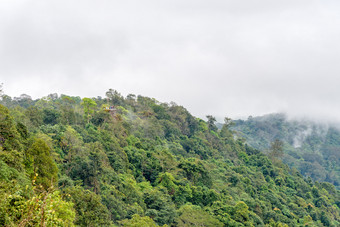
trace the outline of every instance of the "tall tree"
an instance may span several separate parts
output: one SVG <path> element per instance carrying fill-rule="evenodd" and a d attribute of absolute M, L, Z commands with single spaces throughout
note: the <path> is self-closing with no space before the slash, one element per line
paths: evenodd
<path fill-rule="evenodd" d="M 217 131 L 218 129 L 216 125 L 215 126 L 216 120 L 216 118 L 211 115 L 207 115 L 206 118 L 207 116 L 208 122 L 207 120 L 209 130 L 212 131 Z"/>
<path fill-rule="evenodd" d="M 109 90 L 110 91 L 106 92 L 106 96 L 113 105 L 122 105 L 124 101 L 124 97 L 117 91 L 113 89 L 109 89 Z"/>
<path fill-rule="evenodd" d="M 21 152 L 22 148 L 22 144 L 20 142 L 20 135 L 17 130 L 13 118 L 9 113 L 9 111 L 5 106 L 1 105 L 0 105 L 0 147 L 1 147 L 5 150 L 10 150 L 15 149 Z"/>
<path fill-rule="evenodd" d="M 271 144 L 269 156 L 273 158 L 281 158 L 283 155 L 283 142 L 281 140 L 277 139 L 275 139 Z"/>
<path fill-rule="evenodd" d="M 85 115 L 85 117 L 88 123 L 89 123 L 91 116 L 94 112 L 95 108 L 97 105 L 97 104 L 93 99 L 87 98 L 83 98 L 81 104 L 83 107 Z"/>
<path fill-rule="evenodd" d="M 31 178 L 35 179 L 37 184 L 41 184 L 46 189 L 53 185 L 58 179 L 58 169 L 56 164 L 52 158 L 50 153 L 50 149 L 44 140 L 37 138 L 34 142 L 30 148 L 27 152 L 26 156 L 27 158 L 26 162 L 29 168 L 31 173 Z"/>

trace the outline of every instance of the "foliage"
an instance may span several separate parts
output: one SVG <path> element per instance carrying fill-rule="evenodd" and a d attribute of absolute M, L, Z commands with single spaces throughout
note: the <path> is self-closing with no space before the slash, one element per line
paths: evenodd
<path fill-rule="evenodd" d="M 75 225 L 86 226 L 94 226 L 98 225 L 101 226 L 106 225 L 110 225 L 109 214 L 107 209 L 101 202 L 100 196 L 88 190 L 85 190 L 78 186 L 76 187 L 70 187 L 66 188 L 63 192 L 67 199 L 73 202 L 75 209 L 77 213 L 75 221 Z"/>
<path fill-rule="evenodd" d="M 326 181 L 331 183 L 340 189 L 340 131 L 337 125 L 328 125 L 305 120 L 291 120 L 282 114 L 272 114 L 259 117 L 250 118 L 246 121 L 240 120 L 235 121 L 235 126 L 231 128 L 236 131 L 238 135 L 244 137 L 249 145 L 265 152 L 268 150 L 269 156 L 278 158 L 291 167 L 299 170 L 304 176 L 309 177 L 316 181 Z"/>
<path fill-rule="evenodd" d="M 143 217 L 141 217 L 137 214 L 133 215 L 132 219 L 125 219 L 119 222 L 121 226 L 132 227 L 156 227 L 158 226 L 151 218 L 147 216 Z"/>
<path fill-rule="evenodd" d="M 265 142 L 257 138 L 258 145 L 274 141 L 271 152 L 261 151 L 248 145 L 232 131 L 233 123 L 229 117 L 219 129 L 216 125 L 216 119 L 209 114 L 207 122 L 191 115 L 185 108 L 174 103 L 161 103 L 154 99 L 130 94 L 126 98 L 111 88 L 106 94 L 106 98 L 83 98 L 52 94 L 38 100 L 33 100 L 26 95 L 13 99 L 4 95 L 1 102 L 8 107 L 0 105 L 0 199 L 0 225 L 9 226 L 21 225 L 72 226 L 253 226 L 340 226 L 340 193 L 332 183 L 314 182 L 309 178 L 304 178 L 297 169 L 290 168 L 280 161 L 282 148 L 287 155 L 287 142 L 282 138 L 283 144 L 273 138 Z M 337 172 L 337 147 L 340 143 L 340 134 L 330 130 L 326 137 L 325 143 L 311 139 L 309 145 L 324 151 L 328 158 L 324 163 L 317 155 L 302 155 L 291 153 L 311 165 L 297 168 L 308 170 L 332 165 Z M 115 105 L 115 111 L 106 112 L 100 107 Z M 324 178 L 322 171 L 318 177 L 316 171 L 312 177 Z M 272 127 L 273 132 L 280 132 L 284 129 L 283 125 L 278 131 Z M 328 179 L 335 178 L 329 174 Z M 285 121 L 280 121 L 279 127 Z"/>
<path fill-rule="evenodd" d="M 26 168 L 31 175 L 31 179 L 36 177 L 36 183 L 46 188 L 46 189 L 52 186 L 56 182 L 58 181 L 58 169 L 56 164 L 53 160 L 50 153 L 50 149 L 46 143 L 46 142 L 38 138 L 34 142 L 26 153 L 25 156 L 26 156 L 25 160 Z"/>
<path fill-rule="evenodd" d="M 0 161 L 0 167 L 1 173 L 0 194 L 1 198 L 0 205 L 0 225 L 5 226 L 73 226 L 73 222 L 75 215 L 72 203 L 64 201 L 61 196 L 59 191 L 54 189 L 52 187 L 46 190 L 41 186 L 36 185 L 33 183 L 34 187 L 30 189 L 30 182 L 26 179 L 24 175 Z"/>
<path fill-rule="evenodd" d="M 187 204 L 183 206 L 179 209 L 180 216 L 176 219 L 176 226 L 186 227 L 193 226 L 203 226 L 212 227 L 223 226 L 223 223 L 221 222 L 217 219 L 210 215 L 206 212 L 202 210 L 199 206 L 195 206 Z"/>

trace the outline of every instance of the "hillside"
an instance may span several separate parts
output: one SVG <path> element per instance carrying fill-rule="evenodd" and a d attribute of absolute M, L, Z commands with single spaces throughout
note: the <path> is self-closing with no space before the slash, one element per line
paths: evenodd
<path fill-rule="evenodd" d="M 113 89 L 106 92 L 106 98 L 84 98 L 53 94 L 35 101 L 26 95 L 16 98 L 3 95 L 0 107 L 0 215 L 0 225 L 7 226 L 74 226 L 261 226 L 340 226 L 340 193 L 332 184 L 315 182 L 303 177 L 296 169 L 291 169 L 274 156 L 270 158 L 258 150 L 247 145 L 243 139 L 237 139 L 230 129 L 230 121 L 226 121 L 220 130 L 215 126 L 215 118 L 209 115 L 207 121 L 192 116 L 185 108 L 174 103 L 161 103 L 154 99 L 130 94 L 126 98 Z"/>
<path fill-rule="evenodd" d="M 276 138 L 283 142 L 284 155 L 281 159 L 291 167 L 295 167 L 305 176 L 321 182 L 324 181 L 331 183 L 340 188 L 340 131 L 337 127 L 325 124 L 304 120 L 290 120 L 283 114 L 272 114 L 259 117 L 253 117 L 245 121 L 241 120 L 236 120 L 233 128 L 239 136 L 244 137 L 249 145 L 260 150 L 266 151 L 270 148 L 271 144 Z"/>

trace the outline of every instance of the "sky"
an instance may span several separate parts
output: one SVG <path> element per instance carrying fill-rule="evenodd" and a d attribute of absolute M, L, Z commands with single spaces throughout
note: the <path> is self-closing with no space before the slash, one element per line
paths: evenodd
<path fill-rule="evenodd" d="M 203 118 L 208 114 L 215 116 L 220 120 L 225 117 L 242 118 L 276 112 L 284 112 L 291 116 L 340 121 L 340 1 L 332 0 L 209 0 L 170 0 L 127 0 L 121 1 L 103 0 L 0 0 L 0 78 L 5 94 L 14 97 L 24 93 L 38 98 L 54 93 L 85 97 L 105 96 L 105 92 L 111 88 L 118 91 L 125 96 L 131 93 L 155 98 L 162 102 L 174 102 L 187 108 L 193 115 Z"/>

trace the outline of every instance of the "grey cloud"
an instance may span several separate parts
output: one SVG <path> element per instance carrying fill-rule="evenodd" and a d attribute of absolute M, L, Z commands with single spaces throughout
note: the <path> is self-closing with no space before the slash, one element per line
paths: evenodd
<path fill-rule="evenodd" d="M 177 1 L 129 1 L 90 0 L 76 1 L 34 1 L 30 0 L 12 1 L 0 2 L 0 19 L 5 22 L 0 24 L 0 80 L 4 83 L 5 93 L 17 96 L 25 92 L 36 98 L 54 92 L 85 96 L 94 96 L 103 95 L 107 89 L 114 88 L 125 94 L 132 93 L 146 95 L 167 102 L 174 101 L 187 107 L 194 114 L 201 117 L 210 113 L 221 119 L 225 116 L 242 117 L 278 111 L 284 111 L 291 115 L 321 118 L 330 118 L 340 120 L 339 96 L 340 70 L 338 63 L 340 59 L 340 46 L 338 42 L 340 38 L 340 2 L 331 0 L 327 1 L 294 0 L 282 1 L 261 0 L 227 1 L 218 0 L 208 1 L 199 0 Z"/>

